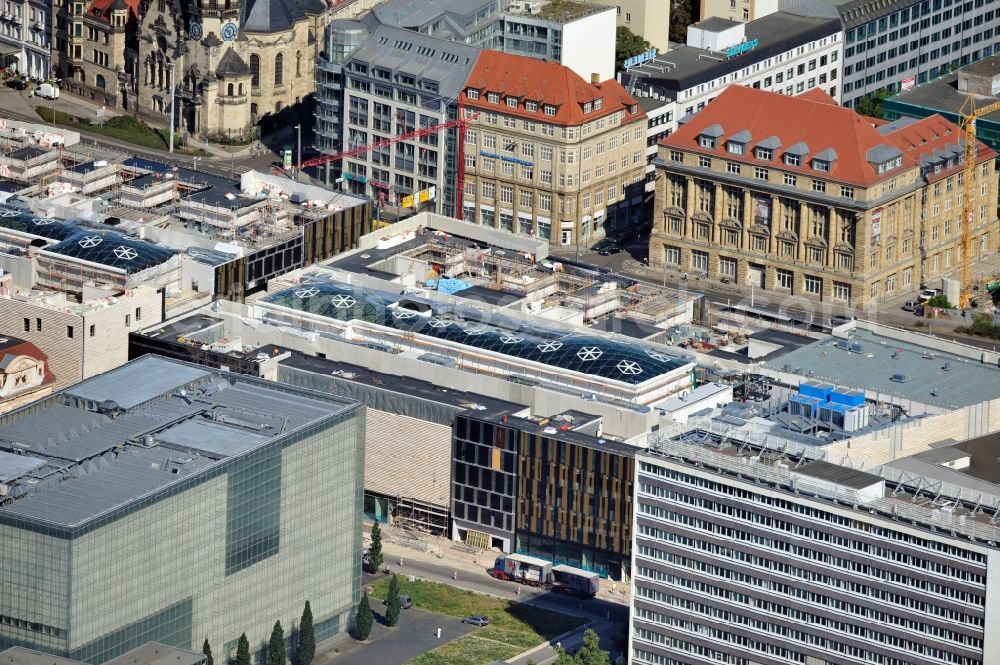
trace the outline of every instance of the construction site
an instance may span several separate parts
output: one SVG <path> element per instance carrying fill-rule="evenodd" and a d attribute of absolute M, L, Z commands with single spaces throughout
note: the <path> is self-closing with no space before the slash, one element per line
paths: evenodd
<path fill-rule="evenodd" d="M 348 249 L 371 228 L 371 209 L 368 200 L 297 182 L 284 176 L 249 171 L 234 179 L 136 157 L 113 149 L 80 143 L 78 135 L 30 123 L 4 121 L 0 127 L 0 266 L 15 275 L 13 287 L 28 290 L 36 285 L 79 293 L 84 282 L 126 289 L 142 282 L 166 289 L 169 295 L 198 294 L 242 300 L 246 293 L 263 288 L 268 279 Z M 150 268 L 169 263 L 171 267 L 151 276 Z"/>

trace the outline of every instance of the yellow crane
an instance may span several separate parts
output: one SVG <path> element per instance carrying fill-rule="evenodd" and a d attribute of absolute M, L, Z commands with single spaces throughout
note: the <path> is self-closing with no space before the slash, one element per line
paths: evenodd
<path fill-rule="evenodd" d="M 960 275 L 961 287 L 959 305 L 963 309 L 971 304 L 973 289 L 973 254 L 971 250 L 971 234 L 974 216 L 973 198 L 975 192 L 974 181 L 976 174 L 976 157 L 977 153 L 976 122 L 978 118 L 1000 110 L 1000 101 L 977 108 L 974 94 L 970 93 L 959 111 L 960 126 L 965 136 L 965 164 L 963 181 L 962 228 L 960 243 Z"/>

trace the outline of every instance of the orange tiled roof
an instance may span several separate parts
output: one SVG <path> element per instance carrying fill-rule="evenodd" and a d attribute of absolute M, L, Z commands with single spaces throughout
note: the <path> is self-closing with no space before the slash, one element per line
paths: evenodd
<path fill-rule="evenodd" d="M 958 127 L 940 116 L 933 116 L 902 127 L 890 128 L 886 122 L 862 116 L 851 109 L 839 106 L 823 91 L 812 90 L 795 97 L 739 86 L 733 84 L 675 132 L 661 141 L 661 145 L 722 157 L 729 160 L 822 177 L 849 184 L 866 187 L 898 174 L 907 168 L 921 165 L 921 159 L 933 157 L 934 149 L 943 150 L 947 144 L 960 145 L 961 133 Z M 742 132 L 749 132 L 750 139 L 742 156 L 727 151 L 727 140 Z M 874 155 L 899 157 L 899 165 L 882 173 L 868 160 Z M 756 160 L 754 150 L 762 141 L 773 147 L 773 159 Z M 822 159 L 834 155 L 828 172 L 813 170 L 812 163 L 814 156 Z M 784 153 L 793 147 L 800 154 L 799 167 L 785 164 Z M 702 147 L 699 137 L 706 132 L 718 135 L 714 148 Z M 980 142 L 978 162 L 996 155 Z M 912 139 L 933 137 L 922 144 Z"/>
<path fill-rule="evenodd" d="M 138 13 L 140 0 L 93 0 L 88 9 L 87 14 L 92 17 L 108 23 L 110 23 L 111 11 L 118 9 L 129 9 L 128 14 L 132 16 L 138 17 Z"/>
<path fill-rule="evenodd" d="M 461 103 L 470 108 L 521 117 L 530 120 L 568 126 L 579 125 L 624 109 L 623 124 L 646 114 L 631 95 L 614 79 L 593 85 L 564 65 L 491 50 L 482 50 L 460 96 Z M 555 105 L 556 112 L 554 116 L 544 114 L 544 105 Z M 467 93 L 469 88 L 481 91 L 478 99 L 469 99 Z M 489 92 L 499 93 L 499 102 L 490 103 L 487 96 Z M 527 110 L 524 102 L 534 102 L 538 104 L 536 112 Z M 517 107 L 508 106 L 507 97 L 515 97 L 518 101 Z M 592 109 L 595 100 L 601 100 L 601 109 Z M 590 103 L 592 108 L 589 113 L 584 113 L 584 105 Z"/>

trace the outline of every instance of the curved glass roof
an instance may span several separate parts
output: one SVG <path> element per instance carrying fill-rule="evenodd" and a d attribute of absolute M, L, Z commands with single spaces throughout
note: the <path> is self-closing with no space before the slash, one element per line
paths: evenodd
<path fill-rule="evenodd" d="M 0 227 L 30 234 L 56 241 L 64 240 L 77 231 L 77 227 L 63 223 L 36 217 L 19 209 L 0 205 Z"/>
<path fill-rule="evenodd" d="M 160 264 L 171 258 L 177 252 L 146 242 L 133 239 L 117 233 L 84 228 L 76 228 L 74 234 L 54 245 L 45 248 L 46 251 L 124 270 L 129 273 Z"/>
<path fill-rule="evenodd" d="M 399 307 L 389 308 L 392 303 L 410 298 L 357 289 L 336 282 L 307 283 L 268 295 L 261 301 L 342 321 L 361 320 L 585 374 L 598 376 L 635 385 L 683 367 L 688 361 L 661 352 L 652 347 L 636 343 L 625 343 L 596 336 L 530 326 L 502 315 L 433 302 L 431 316 Z"/>

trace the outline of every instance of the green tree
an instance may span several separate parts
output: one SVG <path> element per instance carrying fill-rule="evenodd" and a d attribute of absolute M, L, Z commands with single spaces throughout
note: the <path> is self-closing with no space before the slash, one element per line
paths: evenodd
<path fill-rule="evenodd" d="M 377 573 L 382 566 L 383 560 L 381 531 L 379 523 L 377 519 L 373 524 L 371 531 L 371 540 L 368 552 L 368 558 L 369 568 L 371 573 Z"/>
<path fill-rule="evenodd" d="M 367 639 L 370 634 L 373 623 L 373 615 L 371 609 L 367 592 L 364 593 L 358 607 L 355 618 L 354 635 L 356 639 L 363 641 Z"/>
<path fill-rule="evenodd" d="M 208 639 L 206 638 L 203 644 L 203 653 L 206 657 L 206 665 L 214 665 L 214 660 L 210 645 Z"/>
<path fill-rule="evenodd" d="M 610 656 L 608 652 L 600 648 L 599 644 L 600 640 L 599 635 L 593 630 L 588 628 L 584 631 L 583 640 L 583 645 L 576 654 L 575 658 L 577 665 L 611 665 Z"/>
<path fill-rule="evenodd" d="M 856 112 L 864 116 L 879 118 L 883 118 L 884 100 L 890 96 L 890 92 L 886 90 L 880 90 L 863 97 L 858 101 L 855 107 Z"/>
<path fill-rule="evenodd" d="M 285 665 L 286 655 L 284 640 L 283 629 L 279 620 L 275 623 L 269 643 L 267 657 L 267 665 Z"/>
<path fill-rule="evenodd" d="M 393 574 L 391 578 L 386 598 L 386 623 L 390 626 L 395 626 L 398 621 L 401 609 L 401 601 L 399 595 L 399 584 L 397 575 Z"/>
<path fill-rule="evenodd" d="M 927 303 L 927 306 L 945 309 L 949 309 L 953 308 L 952 304 L 948 300 L 947 296 L 943 294 L 938 294 L 929 299 Z"/>
<path fill-rule="evenodd" d="M 568 654 L 565 650 L 560 648 L 558 652 L 557 658 L 554 665 L 576 665 L 576 659 Z"/>
<path fill-rule="evenodd" d="M 307 600 L 301 617 L 299 630 L 298 665 L 310 665 L 315 655 L 315 635 L 310 602 Z"/>
<path fill-rule="evenodd" d="M 251 665 L 251 660 L 249 650 L 249 643 L 246 635 L 244 631 L 241 635 L 238 641 L 236 657 L 236 665 Z"/>
<path fill-rule="evenodd" d="M 687 28 L 692 22 L 692 17 L 699 6 L 692 0 L 673 0 L 671 4 L 670 17 L 669 39 L 674 42 L 682 43 L 686 43 L 687 37 Z"/>
<path fill-rule="evenodd" d="M 647 41 L 635 34 L 627 26 L 618 26 L 616 32 L 615 69 L 620 72 L 624 67 L 624 61 L 629 58 L 640 54 L 650 50 L 651 46 Z"/>

